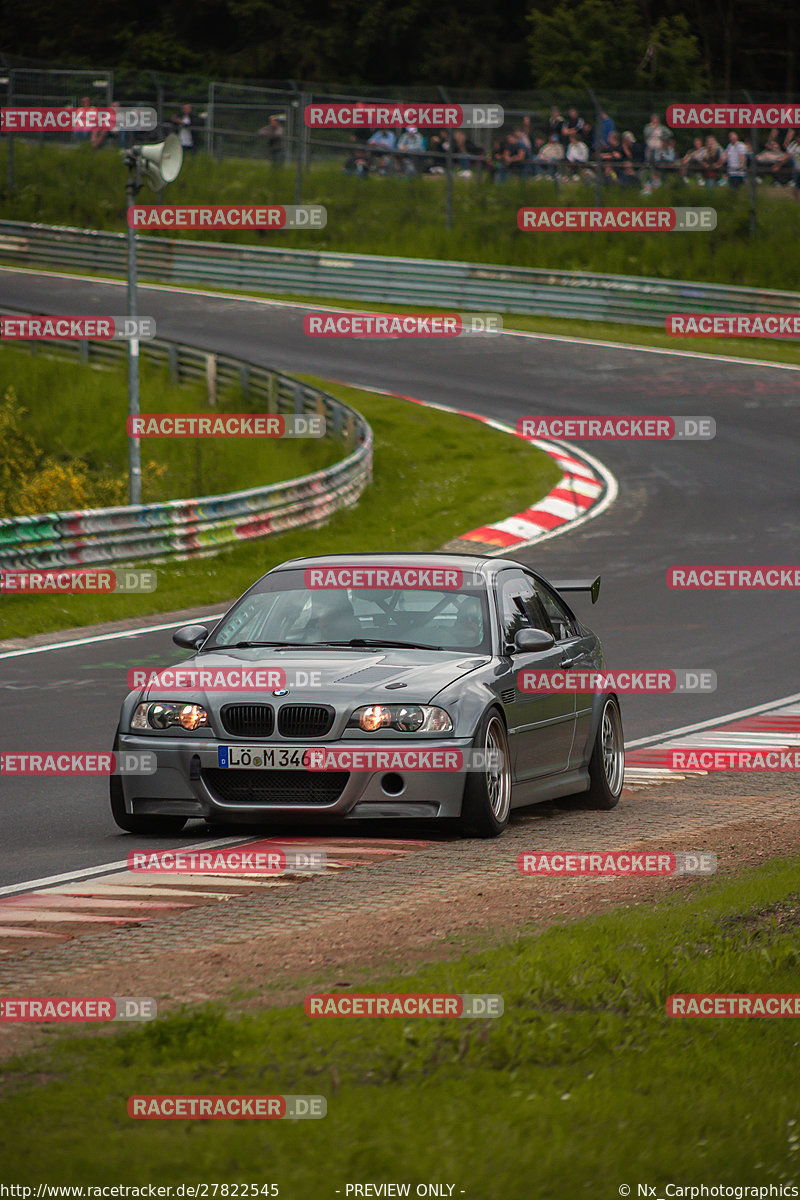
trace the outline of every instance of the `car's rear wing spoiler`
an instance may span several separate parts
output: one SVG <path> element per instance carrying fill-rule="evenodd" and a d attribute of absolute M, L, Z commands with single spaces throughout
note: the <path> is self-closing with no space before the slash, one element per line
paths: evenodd
<path fill-rule="evenodd" d="M 588 591 L 591 595 L 592 604 L 596 603 L 598 598 L 600 589 L 601 577 L 599 576 L 592 580 L 567 580 L 552 583 L 557 592 L 569 592 Z"/>

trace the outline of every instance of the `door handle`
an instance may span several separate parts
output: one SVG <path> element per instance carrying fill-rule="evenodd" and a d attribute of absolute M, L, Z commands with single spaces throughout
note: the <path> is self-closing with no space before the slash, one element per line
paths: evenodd
<path fill-rule="evenodd" d="M 568 657 L 561 660 L 560 667 L 567 669 L 573 666 L 575 659 L 570 657 Z"/>

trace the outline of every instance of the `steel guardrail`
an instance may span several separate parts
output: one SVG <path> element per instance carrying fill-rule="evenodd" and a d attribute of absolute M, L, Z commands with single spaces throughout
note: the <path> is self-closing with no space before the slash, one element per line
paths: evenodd
<path fill-rule="evenodd" d="M 138 236 L 139 277 L 159 282 L 271 293 L 291 293 L 380 303 L 530 314 L 577 319 L 661 326 L 669 312 L 703 312 L 746 311 L 767 313 L 800 310 L 800 293 L 695 282 L 486 264 L 270 248 L 257 246 Z M 86 272 L 121 277 L 125 272 L 125 234 L 9 221 L 0 221 L 0 262 L 9 265 L 52 268 L 67 272 Z"/>

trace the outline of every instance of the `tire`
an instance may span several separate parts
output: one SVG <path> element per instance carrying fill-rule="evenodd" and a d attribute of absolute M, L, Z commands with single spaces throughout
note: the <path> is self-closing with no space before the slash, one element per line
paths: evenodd
<path fill-rule="evenodd" d="M 575 797 L 580 807 L 595 810 L 610 810 L 617 805 L 623 788 L 625 756 L 621 716 L 619 704 L 616 698 L 612 696 L 607 698 L 602 709 L 589 765 L 590 786 L 587 792 Z"/>
<path fill-rule="evenodd" d="M 481 718 L 473 742 L 473 748 L 499 751 L 502 757 L 502 766 L 498 768 L 487 767 L 484 771 L 468 771 L 465 783 L 459 827 L 462 833 L 472 837 L 487 838 L 499 836 L 507 826 L 510 813 L 512 778 L 506 730 L 498 711 L 492 708 Z"/>
<path fill-rule="evenodd" d="M 118 827 L 130 833 L 148 835 L 172 836 L 179 833 L 185 825 L 187 818 L 178 816 L 138 815 L 129 814 L 125 810 L 123 790 L 120 777 L 112 774 L 109 778 L 111 814 Z M 119 748 L 119 730 L 114 739 L 113 749 L 116 753 Z"/>

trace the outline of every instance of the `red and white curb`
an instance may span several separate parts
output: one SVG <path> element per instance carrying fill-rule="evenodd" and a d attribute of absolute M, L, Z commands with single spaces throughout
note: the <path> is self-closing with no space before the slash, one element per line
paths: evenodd
<path fill-rule="evenodd" d="M 781 702 L 762 706 L 745 714 L 730 714 L 734 719 L 722 718 L 720 723 L 707 722 L 699 726 L 676 731 L 674 737 L 662 737 L 648 746 L 634 745 L 626 748 L 625 785 L 627 790 L 632 791 L 662 783 L 707 775 L 706 770 L 685 768 L 675 769 L 668 765 L 670 752 L 676 749 L 788 749 L 800 746 L 800 697 L 792 697 L 789 703 Z"/>
<path fill-rule="evenodd" d="M 198 906 L 211 905 L 249 892 L 297 886 L 309 873 L 261 874 L 132 872 L 110 863 L 90 878 L 33 881 L 29 884 L 3 890 L 10 894 L 0 895 L 0 957 L 21 952 L 36 944 L 51 944 L 123 926 L 138 925 L 156 918 Z M 418 852 L 431 844 L 426 840 L 370 839 L 353 837 L 311 838 L 296 837 L 270 838 L 270 845 L 326 853 L 325 873 L 331 874 Z M 245 846 L 251 839 L 232 838 L 191 847 L 203 849 L 232 844 Z"/>
<path fill-rule="evenodd" d="M 382 389 L 344 382 L 343 386 L 358 388 L 404 400 L 424 407 L 455 414 L 478 421 L 497 430 L 520 438 L 550 456 L 563 472 L 561 479 L 548 495 L 529 508 L 500 521 L 485 525 L 456 537 L 445 548 L 496 556 L 511 548 L 523 548 L 573 529 L 598 516 L 613 504 L 619 492 L 617 480 L 604 464 L 588 453 L 564 442 L 524 437 L 512 426 L 486 416 Z"/>

